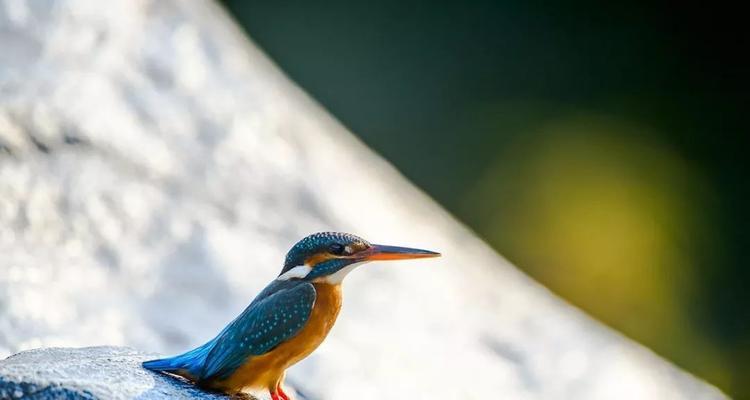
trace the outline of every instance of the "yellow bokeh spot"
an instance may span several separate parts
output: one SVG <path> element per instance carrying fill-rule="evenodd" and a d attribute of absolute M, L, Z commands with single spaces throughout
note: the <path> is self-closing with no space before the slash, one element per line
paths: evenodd
<path fill-rule="evenodd" d="M 707 339 L 691 328 L 690 294 L 696 284 L 691 249 L 711 229 L 705 217 L 710 190 L 689 165 L 668 148 L 652 141 L 654 136 L 640 127 L 601 117 L 577 116 L 546 124 L 510 146 L 478 182 L 477 187 L 466 197 L 465 210 L 490 242 L 517 265 L 562 296 L 610 325 L 681 363 L 687 363 L 718 384 L 727 379 L 726 369 Z"/>

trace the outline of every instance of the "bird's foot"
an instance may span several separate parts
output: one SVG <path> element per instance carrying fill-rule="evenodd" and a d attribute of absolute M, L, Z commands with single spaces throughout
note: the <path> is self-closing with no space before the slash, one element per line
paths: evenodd
<path fill-rule="evenodd" d="M 277 393 L 281 400 L 291 400 L 289 396 L 284 392 L 281 385 L 278 385 L 276 389 L 276 393 Z M 273 392 L 272 395 L 273 397 Z"/>

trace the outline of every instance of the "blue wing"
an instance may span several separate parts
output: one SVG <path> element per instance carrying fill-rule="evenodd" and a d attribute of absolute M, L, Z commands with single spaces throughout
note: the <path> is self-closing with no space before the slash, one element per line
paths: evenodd
<path fill-rule="evenodd" d="M 218 335 L 210 352 L 206 357 L 200 379 L 227 378 L 250 357 L 267 353 L 281 343 L 296 335 L 305 325 L 312 311 L 315 301 L 316 293 L 312 284 L 302 281 L 294 280 L 290 281 L 274 281 L 232 322 Z"/>

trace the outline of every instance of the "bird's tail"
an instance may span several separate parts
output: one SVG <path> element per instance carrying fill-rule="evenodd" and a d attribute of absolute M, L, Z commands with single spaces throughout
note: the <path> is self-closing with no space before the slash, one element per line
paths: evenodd
<path fill-rule="evenodd" d="M 196 380 L 199 376 L 203 366 L 206 357 L 212 346 L 212 342 L 209 343 L 183 354 L 172 357 L 146 361 L 142 363 L 143 367 L 150 370 L 160 372 L 167 372 L 183 376 L 192 380 Z"/>
<path fill-rule="evenodd" d="M 177 357 L 171 357 L 173 358 L 168 358 L 151 360 L 143 362 L 142 364 L 144 368 L 155 371 L 165 371 L 167 372 L 172 371 L 185 368 L 178 362 Z"/>

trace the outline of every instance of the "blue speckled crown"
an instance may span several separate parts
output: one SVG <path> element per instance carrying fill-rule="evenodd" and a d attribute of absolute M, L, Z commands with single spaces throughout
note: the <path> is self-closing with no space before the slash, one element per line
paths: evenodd
<path fill-rule="evenodd" d="M 355 235 L 339 232 L 321 232 L 307 236 L 294 245 L 287 254 L 285 259 L 284 266 L 280 274 L 282 274 L 294 267 L 299 265 L 303 265 L 306 259 L 315 254 L 327 251 L 331 245 L 338 244 L 345 246 L 354 243 L 362 243 L 369 245 L 367 241 Z"/>

